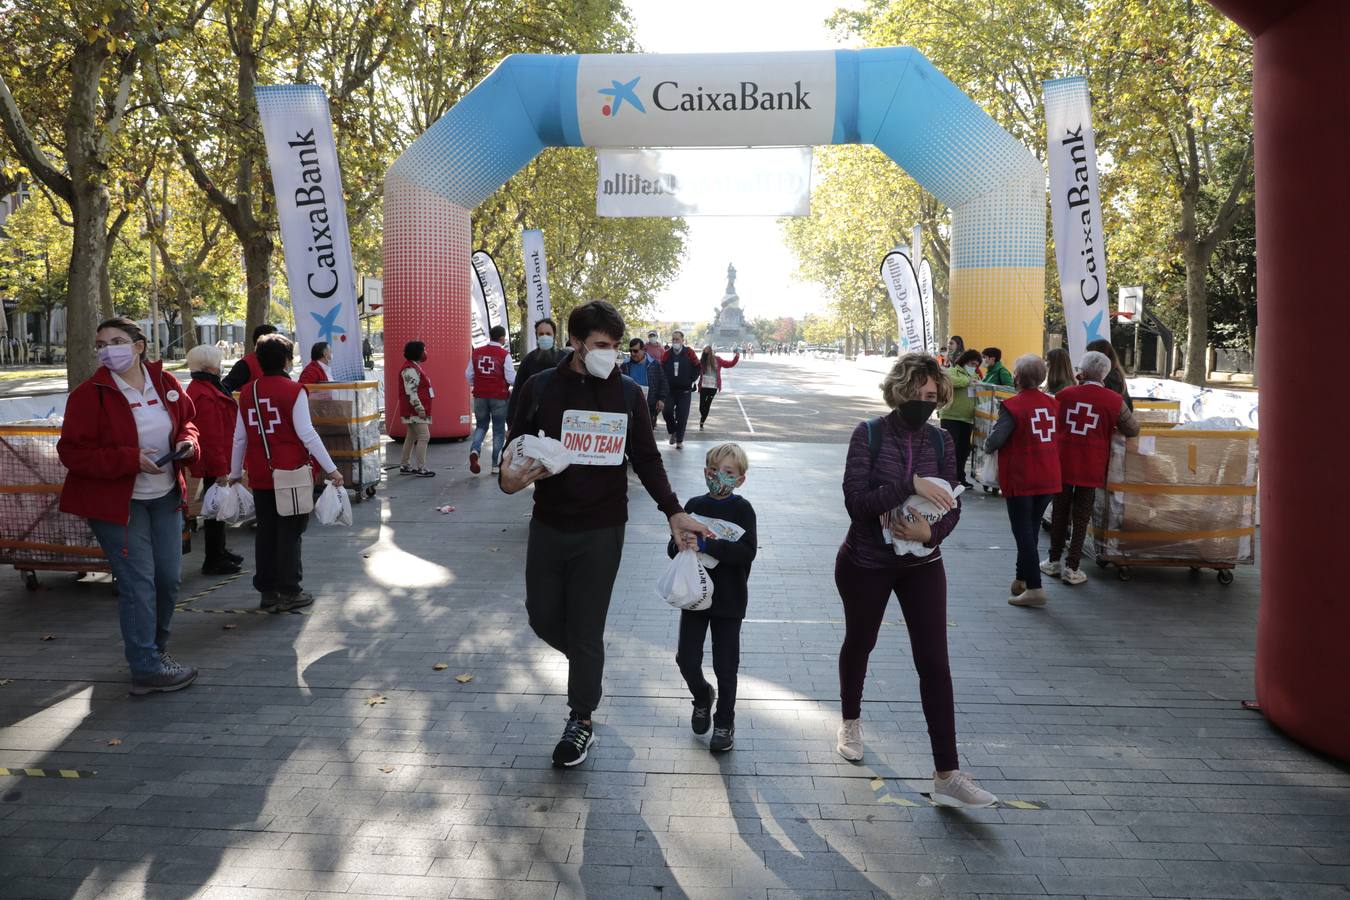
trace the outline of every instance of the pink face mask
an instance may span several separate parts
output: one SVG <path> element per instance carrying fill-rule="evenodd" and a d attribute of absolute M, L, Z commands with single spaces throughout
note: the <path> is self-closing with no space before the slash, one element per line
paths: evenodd
<path fill-rule="evenodd" d="M 98 356 L 100 363 L 114 373 L 120 374 L 130 369 L 134 363 L 136 356 L 133 344 L 112 344 L 99 349 Z"/>

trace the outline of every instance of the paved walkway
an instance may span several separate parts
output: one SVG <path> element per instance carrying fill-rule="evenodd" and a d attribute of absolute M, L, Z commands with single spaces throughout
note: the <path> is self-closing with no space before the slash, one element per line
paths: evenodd
<path fill-rule="evenodd" d="M 664 559 L 665 527 L 639 488 L 610 619 L 605 700 L 597 714 L 600 744 L 579 771 L 553 771 L 548 758 L 565 718 L 563 660 L 529 633 L 521 597 L 529 498 L 502 496 L 489 479 L 466 474 L 464 445 L 434 445 L 435 480 L 395 479 L 356 511 L 352 530 L 312 528 L 306 542 L 307 584 L 320 599 L 309 615 L 262 616 L 219 611 L 256 605 L 245 578 L 220 584 L 188 570 L 173 651 L 203 669 L 199 683 L 181 694 L 130 699 L 109 586 L 45 574 L 41 593 L 27 594 L 13 575 L 0 581 L 0 767 L 77 771 L 81 777 L 0 777 L 0 897 L 331 897 L 570 898 L 1005 897 L 1010 896 L 1346 898 L 1350 877 L 1350 773 L 1301 749 L 1238 704 L 1251 695 L 1257 571 L 1242 570 L 1231 587 L 1176 571 L 1140 571 L 1128 586 L 1095 570 L 1082 588 L 1057 588 L 1044 611 L 1015 610 L 1003 601 L 1013 559 L 1001 500 L 973 496 L 946 550 L 951 591 L 949 618 L 962 764 L 1011 805 L 967 814 L 930 807 L 920 793 L 931 766 L 905 632 L 893 610 L 873 658 L 864 713 L 869 756 L 854 766 L 833 754 L 841 616 L 831 564 L 845 526 L 839 493 L 842 445 L 753 442 L 747 495 L 759 509 L 762 542 L 745 629 L 736 750 L 715 759 L 687 729 L 689 704 L 674 662 L 676 615 L 652 596 Z M 682 496 L 701 484 L 701 445 L 693 438 L 681 455 L 666 453 Z"/>

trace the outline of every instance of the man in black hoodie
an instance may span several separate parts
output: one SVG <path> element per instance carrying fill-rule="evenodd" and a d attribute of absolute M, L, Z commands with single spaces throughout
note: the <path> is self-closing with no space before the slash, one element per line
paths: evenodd
<path fill-rule="evenodd" d="M 684 333 L 675 330 L 672 334 L 672 343 L 662 362 L 662 368 L 670 393 L 666 408 L 670 443 L 681 450 L 689 418 L 692 393 L 697 387 L 700 366 L 698 354 L 684 344 Z"/>
<path fill-rule="evenodd" d="M 685 513 L 670 486 L 651 429 L 649 409 L 637 385 L 617 370 L 618 350 L 624 334 L 624 321 L 612 305 L 596 300 L 574 309 L 567 323 L 572 351 L 554 369 L 538 374 L 522 387 L 507 440 L 541 431 L 573 450 L 570 467 L 550 478 L 542 465 L 522 472 L 504 463 L 499 482 L 503 492 L 514 493 L 537 481 L 526 560 L 526 607 L 534 633 L 568 657 L 569 720 L 553 755 L 554 766 L 575 766 L 583 761 L 595 739 L 591 717 L 601 698 L 604 660 L 604 629 L 613 585 L 620 563 L 627 519 L 628 463 L 632 464 L 644 487 L 667 517 L 677 546 L 696 547 L 698 535 L 712 536 L 708 529 Z"/>

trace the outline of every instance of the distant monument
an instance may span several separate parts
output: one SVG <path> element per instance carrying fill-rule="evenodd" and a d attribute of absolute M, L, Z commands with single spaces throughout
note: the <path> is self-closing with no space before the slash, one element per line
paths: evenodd
<path fill-rule="evenodd" d="M 715 310 L 713 320 L 708 333 L 708 342 L 717 350 L 727 350 L 753 343 L 754 335 L 744 319 L 744 315 L 739 304 L 739 298 L 735 288 L 736 270 L 733 264 L 729 264 L 727 271 L 727 284 L 720 308 Z"/>

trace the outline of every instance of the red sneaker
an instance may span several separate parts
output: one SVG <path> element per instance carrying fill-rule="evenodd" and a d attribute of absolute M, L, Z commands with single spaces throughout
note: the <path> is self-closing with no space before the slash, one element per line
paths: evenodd
<path fill-rule="evenodd" d="M 469 458 L 469 468 L 472 474 L 479 474 L 481 471 L 481 467 L 479 463 L 479 452 L 471 452 Z"/>

